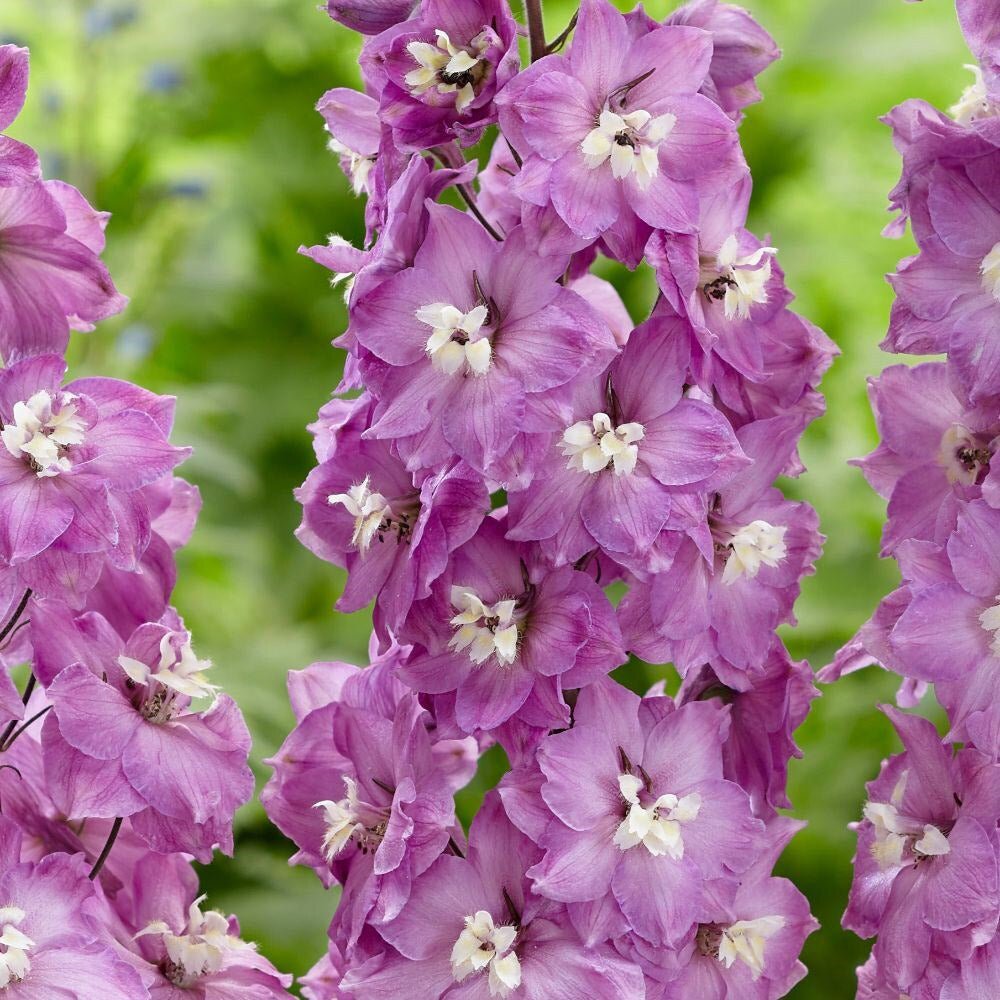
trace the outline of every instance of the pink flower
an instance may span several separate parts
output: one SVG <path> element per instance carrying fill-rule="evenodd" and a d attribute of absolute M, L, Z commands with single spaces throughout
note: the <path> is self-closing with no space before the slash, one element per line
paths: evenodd
<path fill-rule="evenodd" d="M 67 607 L 56 602 L 38 602 L 33 612 L 35 669 L 54 708 L 42 731 L 46 773 L 54 797 L 68 816 L 132 817 L 132 827 L 153 849 L 163 853 L 184 851 L 209 861 L 215 844 L 232 853 L 232 814 L 252 795 L 253 781 L 247 763 L 250 737 L 236 705 L 206 680 L 210 662 L 198 660 L 191 648 L 190 637 L 174 614 L 166 624 L 152 623 L 139 627 L 125 643 L 96 612 L 73 619 Z M 203 699 L 211 699 L 205 711 L 192 706 Z"/>
<path fill-rule="evenodd" d="M 585 948 L 566 919 L 565 908 L 532 895 L 524 872 L 538 855 L 537 848 L 508 822 L 495 795 L 488 796 L 471 828 L 468 857 L 442 856 L 416 884 L 410 904 L 397 919 L 379 930 L 391 947 L 379 960 L 372 960 L 348 974 L 340 985 L 344 994 L 378 1000 L 391 1000 L 411 990 L 428 1000 L 439 1000 L 454 993 L 455 983 L 462 983 L 461 995 L 472 1000 L 490 1000 L 495 997 L 522 996 L 529 1000 L 574 1000 L 582 994 L 595 1000 L 640 1000 L 645 996 L 641 971 L 606 947 Z"/>
<path fill-rule="evenodd" d="M 910 211 L 920 254 L 902 261 L 898 271 L 889 278 L 897 294 L 885 349 L 922 354 L 949 352 L 950 363 L 971 403 L 1000 395 L 1000 356 L 996 355 L 990 333 L 1000 313 L 1000 188 L 996 180 L 1000 152 L 994 151 L 956 165 L 938 162 L 929 168 L 922 184 L 919 212 Z"/>
<path fill-rule="evenodd" d="M 528 399 L 564 385 L 583 371 L 593 371 L 613 357 L 615 344 L 603 320 L 579 297 L 556 282 L 567 262 L 560 257 L 538 257 L 527 248 L 524 232 L 516 231 L 497 244 L 474 219 L 445 206 L 430 206 L 428 231 L 411 267 L 393 276 L 362 298 L 353 309 L 351 331 L 368 353 L 360 365 L 376 404 L 368 436 L 393 441 L 410 470 L 435 468 L 457 455 L 483 474 L 501 458 L 528 419 Z"/>
<path fill-rule="evenodd" d="M 380 118 L 392 131 L 394 143 L 405 149 L 423 150 L 458 137 L 466 145 L 477 142 L 485 127 L 496 120 L 495 97 L 516 73 L 518 68 L 517 27 L 507 4 L 501 0 L 469 0 L 458 6 L 439 0 L 424 0 L 413 18 L 400 22 L 364 44 L 360 61 L 367 84 L 380 95 L 379 106 Z"/>
<path fill-rule="evenodd" d="M 25 101 L 28 84 L 29 68 L 29 50 L 10 44 L 0 46 L 0 182 L 5 183 L 10 180 L 36 179 L 41 175 L 37 154 L 28 146 L 2 134 L 19 115 Z"/>
<path fill-rule="evenodd" d="M 435 584 L 430 598 L 415 605 L 401 635 L 416 647 L 399 668 L 400 677 L 417 691 L 438 694 L 455 692 L 456 723 L 466 732 L 494 729 L 515 715 L 530 725 L 548 728 L 568 723 L 568 710 L 562 696 L 566 689 L 581 687 L 603 677 L 627 658 L 610 602 L 587 574 L 568 567 L 552 570 L 529 549 L 504 539 L 504 525 L 492 519 L 485 520 L 476 536 L 454 554 L 447 573 Z"/>
<path fill-rule="evenodd" d="M 453 766 L 457 744 L 432 741 L 428 717 L 410 693 L 392 677 L 393 653 L 383 660 L 362 672 L 345 664 L 317 664 L 295 684 L 308 683 L 310 691 L 292 689 L 299 709 L 299 722 L 270 763 L 275 773 L 261 797 L 270 817 L 300 848 L 293 860 L 313 867 L 325 883 L 339 882 L 344 888 L 337 916 L 347 941 L 353 948 L 367 923 L 380 925 L 395 918 L 407 903 L 413 882 L 437 859 L 455 835 L 461 839 L 451 794 L 470 774 Z M 322 683 L 324 694 L 311 691 L 313 682 Z"/>
<path fill-rule="evenodd" d="M 173 400 L 112 379 L 88 378 L 61 385 L 66 363 L 57 355 L 40 355 L 0 371 L 0 420 L 3 424 L 0 458 L 0 559 L 16 569 L 23 583 L 44 595 L 64 597 L 77 604 L 97 581 L 105 561 L 124 569 L 134 569 L 149 543 L 151 528 L 150 509 L 142 490 L 167 474 L 189 454 L 189 450 L 171 446 L 167 439 L 173 416 Z"/>
<path fill-rule="evenodd" d="M 618 685 L 603 681 L 580 692 L 573 729 L 547 737 L 539 752 L 539 763 L 546 780 L 540 794 L 553 815 L 539 841 L 545 856 L 529 872 L 537 892 L 551 899 L 596 904 L 605 899 L 604 910 L 619 908 L 633 931 L 653 945 L 676 945 L 703 914 L 705 880 L 732 877 L 753 865 L 762 847 L 763 824 L 752 816 L 745 792 L 723 777 L 722 745 L 729 723 L 726 711 L 708 703 L 694 703 L 674 709 L 668 698 L 644 702 Z"/>
<path fill-rule="evenodd" d="M 36 863 L 21 863 L 7 852 L 0 877 L 0 892 L 4 901 L 0 916 L 3 926 L 4 949 L 0 959 L 0 988 L 10 1000 L 27 1000 L 64 995 L 67 984 L 72 984 L 73 996 L 98 996 L 112 1000 L 146 1000 L 150 995 L 137 970 L 121 957 L 110 930 L 104 925 L 100 899 L 88 877 L 82 857 L 55 853 Z"/>
<path fill-rule="evenodd" d="M 388 441 L 364 437 L 375 404 L 365 396 L 352 407 L 352 416 L 339 426 L 331 442 L 332 454 L 313 471 L 296 495 L 303 507 L 303 520 L 296 536 L 317 555 L 349 570 L 347 585 L 337 605 L 344 612 L 357 611 L 377 599 L 376 626 L 387 642 L 389 629 L 398 633 L 413 602 L 430 597 L 432 583 L 445 571 L 452 552 L 470 539 L 489 510 L 489 497 L 482 477 L 461 460 L 437 472 L 415 476 L 408 472 Z"/>
<path fill-rule="evenodd" d="M 596 547 L 617 559 L 642 558 L 666 524 L 677 504 L 705 494 L 730 480 L 747 461 L 726 418 L 710 404 L 684 395 L 685 372 L 677 344 L 644 327 L 633 332 L 623 351 L 605 374 L 577 379 L 565 404 L 550 405 L 540 428 L 550 431 L 544 456 L 528 488 L 510 492 L 510 538 L 537 541 L 555 564 L 575 561 Z"/>
<path fill-rule="evenodd" d="M 865 937 L 879 933 L 874 953 L 882 974 L 895 989 L 904 992 L 923 975 L 933 953 L 949 953 L 954 957 L 966 957 L 974 946 L 995 934 L 998 908 L 998 860 L 993 836 L 1000 767 L 972 749 L 953 754 L 953 748 L 941 742 L 931 722 L 885 707 L 903 742 L 906 752 L 886 762 L 878 778 L 868 785 L 868 799 L 858 831 L 855 877 L 843 925 Z"/>
<path fill-rule="evenodd" d="M 699 200 L 737 181 L 746 170 L 731 121 L 715 104 L 698 93 L 708 74 L 713 50 L 711 34 L 698 28 L 669 25 L 631 34 L 628 21 L 605 0 L 585 0 L 568 55 L 548 56 L 518 76 L 498 97 L 501 128 L 525 161 L 517 182 L 525 199 L 542 205 L 549 201 L 573 233 L 590 241 L 611 231 L 613 240 L 629 241 L 629 231 L 637 226 L 648 235 L 654 229 L 691 233 L 698 227 Z"/>
<path fill-rule="evenodd" d="M 942 544 L 947 541 L 965 504 L 983 495 L 992 505 L 1000 504 L 1000 490 L 990 469 L 995 439 L 1000 431 L 1000 419 L 986 406 L 969 407 L 956 398 L 945 363 L 929 363 L 916 366 L 890 366 L 876 379 L 869 380 L 869 393 L 882 441 L 874 453 L 856 461 L 875 490 L 889 500 L 888 520 L 883 537 L 883 555 L 892 554 L 904 539 L 922 539 Z"/>

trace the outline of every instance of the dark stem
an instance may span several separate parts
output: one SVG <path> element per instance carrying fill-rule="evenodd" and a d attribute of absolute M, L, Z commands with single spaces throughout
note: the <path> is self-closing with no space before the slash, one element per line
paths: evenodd
<path fill-rule="evenodd" d="M 551 54 L 559 51 L 565 44 L 569 36 L 576 26 L 579 15 L 579 10 L 573 14 L 566 28 L 546 47 L 546 53 Z"/>
<path fill-rule="evenodd" d="M 0 750 L 4 748 L 14 731 L 17 724 L 17 719 L 11 720 L 0 738 Z"/>
<path fill-rule="evenodd" d="M 4 750 L 9 744 L 12 744 L 16 736 L 11 737 L 17 724 L 17 720 L 15 719 L 10 721 L 0 738 L 0 751 Z M 22 699 L 22 703 L 26 706 L 30 698 L 36 685 L 36 676 L 31 672 Z"/>
<path fill-rule="evenodd" d="M 88 876 L 91 881 L 95 880 L 102 869 L 109 856 L 117 838 L 123 822 L 123 818 L 119 817 L 115 819 L 105 845 L 95 863 Z"/>
<path fill-rule="evenodd" d="M 466 185 L 455 184 L 457 191 L 473 215 L 496 241 L 503 242 L 503 237 L 485 217 L 479 209 L 474 195 Z M 449 169 L 455 169 L 443 151 L 439 148 L 433 148 L 429 151 L 441 165 Z"/>
<path fill-rule="evenodd" d="M 27 605 L 32 595 L 30 587 L 25 592 L 12 616 L 0 631 L 0 643 L 6 638 L 16 626 Z"/>
<path fill-rule="evenodd" d="M 498 242 L 503 241 L 503 237 L 492 225 L 485 217 L 479 209 L 474 196 L 466 185 L 458 184 L 456 187 L 459 194 L 462 198 L 475 218 L 479 221 L 490 235 Z"/>
<path fill-rule="evenodd" d="M 0 752 L 6 752 L 13 744 L 31 725 L 49 712 L 53 706 L 48 705 L 25 722 L 17 729 L 13 731 L 14 721 L 11 722 L 0 741 Z"/>
<path fill-rule="evenodd" d="M 529 35 L 530 51 L 530 59 L 532 63 L 545 56 L 547 47 L 545 38 L 542 11 L 542 0 L 523 0 Z"/>
<path fill-rule="evenodd" d="M 22 702 L 25 706 L 30 699 L 36 685 L 36 676 L 32 673 L 31 673 L 22 697 Z"/>
<path fill-rule="evenodd" d="M 19 632 L 27 626 L 30 625 L 30 619 L 24 619 L 18 623 L 11 633 L 8 635 L 7 639 L 0 643 L 0 650 L 7 648 L 7 646 L 11 645 Z"/>

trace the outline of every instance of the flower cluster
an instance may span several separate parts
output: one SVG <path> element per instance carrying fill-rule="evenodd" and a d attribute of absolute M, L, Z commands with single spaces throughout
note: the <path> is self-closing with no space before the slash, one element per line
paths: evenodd
<path fill-rule="evenodd" d="M 970 67 L 975 78 L 948 116 L 920 100 L 905 101 L 886 117 L 903 161 L 903 174 L 890 199 L 899 214 L 886 233 L 901 236 L 908 220 L 919 250 L 888 277 L 896 293 L 885 350 L 914 354 L 944 354 L 946 360 L 889 367 L 869 384 L 881 444 L 858 463 L 872 487 L 889 502 L 882 553 L 897 560 L 903 581 L 821 676 L 827 681 L 874 662 L 904 678 L 896 702 L 913 708 L 931 684 L 950 724 L 943 740 L 930 722 L 886 707 L 905 749 L 887 762 L 871 784 L 858 831 L 855 877 L 843 925 L 864 938 L 877 936 L 870 961 L 859 971 L 859 998 L 997 996 L 1000 962 L 997 826 L 1000 814 L 1000 707 L 995 696 L 1000 665 L 1000 494 L 992 465 L 1000 428 L 1000 359 L 995 342 L 1000 312 L 1000 48 L 996 2 L 958 0 L 959 20 L 978 64 Z"/>
<path fill-rule="evenodd" d="M 0 45 L 0 350 L 5 364 L 0 373 L 0 772 L 0 996 L 14 1000 L 61 996 L 71 1000 L 147 1000 L 185 995 L 205 1000 L 286 998 L 289 982 L 240 937 L 236 919 L 202 909 L 192 860 L 210 861 L 215 847 L 231 853 L 233 813 L 253 794 L 248 732 L 236 705 L 207 680 L 210 663 L 195 656 L 185 624 L 168 604 L 176 576 L 175 551 L 188 540 L 201 502 L 197 490 L 173 474 L 190 451 L 168 443 L 175 401 L 126 382 L 96 376 L 67 382 L 64 355 L 71 329 L 82 330 L 125 306 L 100 260 L 107 218 L 67 184 L 42 179 L 35 151 L 2 133 L 21 111 L 28 84 L 28 50 Z M 23 694 L 15 686 L 10 670 L 30 663 Z"/>
<path fill-rule="evenodd" d="M 775 250 L 745 228 L 751 184 L 736 130 L 744 107 L 759 97 L 754 79 L 779 53 L 746 11 L 714 0 L 695 0 L 659 23 L 639 9 L 623 16 L 606 0 L 585 0 L 564 34 L 546 44 L 537 3 L 526 4 L 532 61 L 521 67 L 517 27 L 506 0 L 336 1 L 330 15 L 367 35 L 360 60 L 365 92 L 331 90 L 319 103 L 333 151 L 367 205 L 368 245 L 360 250 L 338 237 L 303 251 L 346 283 L 350 325 L 336 343 L 347 351 L 344 380 L 312 426 L 317 463 L 297 495 L 305 510 L 298 538 L 322 559 L 348 570 L 340 610 L 375 608 L 369 667 L 321 662 L 289 677 L 297 725 L 276 756 L 263 800 L 271 819 L 299 848 L 293 859 L 342 889 L 327 952 L 305 982 L 311 1000 L 345 997 L 705 998 L 783 996 L 805 973 L 797 955 L 815 925 L 803 896 L 771 868 L 798 825 L 781 814 L 794 731 L 816 693 L 808 665 L 792 661 L 777 636 L 821 547 L 814 511 L 781 495 L 775 477 L 800 473 L 797 439 L 823 408 L 816 386 L 836 350 L 823 334 L 792 311 Z M 637 326 L 611 284 L 589 271 L 598 254 L 633 269 L 643 261 L 659 290 L 653 312 Z M 472 779 L 481 752 L 499 744 L 511 765 L 464 835 L 453 794 Z M 682 680 L 675 698 L 657 686 L 643 698 L 609 677 L 630 655 L 674 665 Z M 480 142 L 488 125 L 500 130 L 480 169 L 461 149 Z"/>

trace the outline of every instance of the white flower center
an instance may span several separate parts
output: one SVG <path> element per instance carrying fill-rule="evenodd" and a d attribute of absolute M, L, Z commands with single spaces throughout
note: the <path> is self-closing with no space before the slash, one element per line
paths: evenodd
<path fill-rule="evenodd" d="M 749 578 L 754 578 L 762 566 L 775 567 L 786 557 L 787 551 L 784 539 L 787 530 L 786 526 L 775 526 L 763 520 L 755 520 L 734 533 L 729 542 L 730 553 L 725 568 L 722 580 L 724 584 L 731 584 L 745 574 Z"/>
<path fill-rule="evenodd" d="M 982 469 L 988 465 L 990 460 L 989 449 L 983 446 L 969 429 L 958 423 L 948 428 L 943 434 L 938 458 L 940 463 L 945 469 L 948 482 L 974 485 Z"/>
<path fill-rule="evenodd" d="M 381 844 L 387 827 L 388 813 L 360 801 L 356 780 L 345 775 L 343 779 L 347 796 L 338 801 L 325 800 L 315 803 L 313 808 L 324 809 L 325 829 L 323 844 L 324 856 L 329 863 L 342 852 L 352 838 L 364 854 L 374 850 Z"/>
<path fill-rule="evenodd" d="M 323 852 L 328 863 L 341 853 L 354 834 L 362 825 L 357 818 L 359 806 L 356 781 L 348 776 L 344 776 L 344 782 L 347 793 L 346 797 L 340 801 L 324 800 L 314 803 L 314 808 L 324 809 L 326 828 L 323 841 Z"/>
<path fill-rule="evenodd" d="M 765 946 L 767 941 L 785 926 L 785 918 L 779 915 L 771 915 L 748 920 L 737 921 L 722 930 L 718 951 L 718 959 L 728 970 L 738 958 L 751 969 L 754 981 L 763 973 Z"/>
<path fill-rule="evenodd" d="M 421 307 L 415 314 L 418 321 L 434 328 L 426 343 L 426 350 L 436 368 L 450 376 L 466 368 L 475 375 L 485 375 L 489 368 L 493 357 L 490 340 L 479 332 L 489 315 L 486 305 L 480 305 L 465 313 L 450 304 L 438 302 Z"/>
<path fill-rule="evenodd" d="M 924 824 L 900 814 L 895 805 L 887 803 L 869 803 L 865 804 L 863 815 L 875 828 L 876 840 L 872 847 L 872 854 L 882 870 L 901 866 L 905 847 L 912 841 L 913 850 L 924 856 L 938 856 L 950 853 L 950 844 L 940 829 L 932 824 Z"/>
<path fill-rule="evenodd" d="M 150 688 L 149 696 L 142 706 L 142 712 L 149 722 L 163 723 L 170 720 L 174 695 L 179 694 L 192 698 L 213 696 L 219 689 L 207 681 L 206 675 L 212 664 L 210 660 L 201 660 L 196 657 L 189 640 L 177 647 L 173 640 L 176 633 L 166 633 L 160 641 L 160 660 L 154 669 L 142 661 L 122 655 L 118 656 L 118 663 L 132 682 Z"/>
<path fill-rule="evenodd" d="M 330 138 L 328 142 L 328 148 L 335 154 L 347 160 L 346 170 L 351 180 L 354 194 L 359 195 L 368 189 L 369 178 L 376 161 L 374 156 L 366 155 L 356 152 L 334 138 Z"/>
<path fill-rule="evenodd" d="M 84 441 L 85 424 L 78 415 L 73 394 L 61 393 L 54 397 L 45 390 L 39 390 L 28 399 L 15 404 L 13 411 L 13 422 L 3 427 L 0 436 L 9 453 L 18 458 L 27 459 L 39 478 L 53 477 L 72 468 L 65 450 Z"/>
<path fill-rule="evenodd" d="M 620 476 L 630 474 L 635 470 L 638 453 L 637 442 L 644 438 L 644 428 L 642 424 L 633 422 L 613 426 L 610 417 L 601 411 L 595 414 L 590 422 L 579 421 L 565 430 L 562 437 L 561 447 L 563 454 L 569 458 L 568 468 L 595 474 L 603 470 L 613 463 L 615 473 Z"/>
<path fill-rule="evenodd" d="M 1000 302 L 1000 242 L 997 242 L 981 262 L 980 267 L 983 286 L 996 300 Z"/>
<path fill-rule="evenodd" d="M 344 285 L 344 300 L 346 305 L 350 300 L 350 295 L 355 279 L 355 274 L 350 271 L 333 272 L 330 282 L 332 288 L 342 284 Z M 328 246 L 332 249 L 346 248 L 349 250 L 353 249 L 351 244 L 341 236 L 336 234 L 330 234 L 328 237 Z"/>
<path fill-rule="evenodd" d="M 449 647 L 457 651 L 467 650 L 472 663 L 481 664 L 494 654 L 500 664 L 507 665 L 512 664 L 517 655 L 518 629 L 513 619 L 517 601 L 510 599 L 501 600 L 490 606 L 484 604 L 473 591 L 464 587 L 452 586 L 450 599 L 453 608 L 459 612 L 449 622 L 458 629 L 449 641 Z"/>
<path fill-rule="evenodd" d="M 736 234 L 731 234 L 723 243 L 714 259 L 703 257 L 700 281 L 706 298 L 723 302 L 726 318 L 748 319 L 752 305 L 766 303 L 768 298 L 767 284 L 771 276 L 771 259 L 778 251 L 773 247 L 761 247 L 748 254 L 740 255 Z"/>
<path fill-rule="evenodd" d="M 997 112 L 997 108 L 989 98 L 981 70 L 978 65 L 966 64 L 965 68 L 973 73 L 974 80 L 963 92 L 957 103 L 950 108 L 950 112 L 957 122 L 961 124 L 969 124 L 974 121 L 993 116 Z"/>
<path fill-rule="evenodd" d="M 646 190 L 659 172 L 658 147 L 676 125 L 676 115 L 664 114 L 654 118 L 643 109 L 621 115 L 606 109 L 601 113 L 597 124 L 582 141 L 580 147 L 587 165 L 591 169 L 596 169 L 610 159 L 613 177 L 622 180 L 633 175 L 640 188 Z"/>
<path fill-rule="evenodd" d="M 370 487 L 370 477 L 366 476 L 362 483 L 352 485 L 347 494 L 333 494 L 328 496 L 327 501 L 330 505 L 342 505 L 355 520 L 351 542 L 363 554 L 367 551 L 383 523 L 388 518 L 392 516 L 392 510 L 387 500 L 380 493 L 372 491 Z"/>
<path fill-rule="evenodd" d="M 994 655 L 1000 656 L 1000 593 L 995 599 L 996 603 L 982 612 L 979 617 L 979 621 L 983 629 L 992 635 L 990 647 Z"/>
<path fill-rule="evenodd" d="M 202 895 L 189 906 L 187 926 L 184 933 L 177 935 L 165 921 L 153 921 L 134 935 L 134 939 L 155 934 L 162 938 L 168 958 L 164 973 L 175 986 L 190 987 L 203 975 L 209 975 L 220 970 L 227 952 L 252 949 L 251 945 L 230 933 L 229 922 L 224 915 L 216 911 L 201 912 L 200 905 L 206 897 Z"/>
<path fill-rule="evenodd" d="M 936 825 L 924 823 L 899 812 L 909 775 L 908 769 L 900 775 L 888 803 L 866 802 L 862 814 L 874 827 L 875 841 L 870 851 L 882 870 L 901 866 L 903 862 L 903 855 L 907 844 L 911 843 L 915 853 L 925 857 L 945 855 L 950 852 L 950 845 L 944 833 Z"/>
<path fill-rule="evenodd" d="M 517 934 L 515 927 L 505 925 L 495 926 L 491 913 L 481 910 L 465 917 L 465 927 L 454 944 L 451 955 L 451 966 L 454 979 L 458 982 L 489 967 L 489 991 L 491 996 L 506 997 L 518 988 L 521 982 L 521 966 L 517 955 L 511 950 Z"/>
<path fill-rule="evenodd" d="M 488 44 L 484 36 L 480 35 L 471 43 L 478 54 L 474 55 L 454 45 L 445 31 L 437 29 L 435 33 L 437 38 L 436 44 L 420 41 L 411 41 L 407 46 L 407 50 L 419 66 L 406 74 L 405 80 L 414 95 L 421 95 L 435 86 L 439 95 L 455 94 L 456 111 L 463 113 L 475 98 L 475 85 L 487 70 L 481 56 Z"/>
<path fill-rule="evenodd" d="M 643 807 L 637 794 L 643 787 L 642 779 L 630 773 L 619 774 L 619 787 L 623 798 L 629 806 L 628 813 L 617 829 L 613 841 L 623 852 L 642 843 L 653 856 L 668 855 L 675 860 L 682 859 L 684 852 L 682 825 L 697 818 L 701 805 L 701 796 L 697 793 L 691 793 L 680 798 L 670 793 L 659 796 L 649 807 Z"/>
<path fill-rule="evenodd" d="M 35 942 L 18 929 L 18 925 L 25 919 L 26 913 L 17 906 L 0 907 L 0 926 L 2 930 L 0 937 L 0 989 L 6 988 L 11 982 L 20 983 L 29 972 L 31 964 L 28 954 Z"/>

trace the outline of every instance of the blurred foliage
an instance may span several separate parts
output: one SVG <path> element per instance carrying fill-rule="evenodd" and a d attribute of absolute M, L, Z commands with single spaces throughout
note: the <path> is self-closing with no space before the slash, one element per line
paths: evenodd
<path fill-rule="evenodd" d="M 326 145 L 314 103 L 329 86 L 356 85 L 358 40 L 305 0 L 104 0 L 3 0 L 0 37 L 31 46 L 33 66 L 29 106 L 12 133 L 41 149 L 48 175 L 72 180 L 101 208 L 113 212 L 107 259 L 120 288 L 133 297 L 127 313 L 74 342 L 74 371 L 121 376 L 181 397 L 175 440 L 197 446 L 183 473 L 201 487 L 206 505 L 192 544 L 182 553 L 176 602 L 225 688 L 241 703 L 255 736 L 254 766 L 275 750 L 292 723 L 283 684 L 285 672 L 321 658 L 366 662 L 367 616 L 332 613 L 343 575 L 309 555 L 291 538 L 299 513 L 290 493 L 313 464 L 306 425 L 337 381 L 341 361 L 328 345 L 346 321 L 341 296 L 327 287 L 326 274 L 294 251 L 335 231 L 355 242 L 362 238 L 361 212 Z M 880 239 L 886 195 L 898 175 L 898 160 L 878 116 L 909 95 L 947 107 L 966 84 L 966 53 L 948 0 L 909 6 L 900 0 L 743 0 L 780 42 L 787 55 L 761 77 L 766 101 L 750 109 L 741 132 L 756 184 L 751 225 L 777 247 L 800 310 L 834 337 L 844 353 L 825 383 L 829 415 L 809 429 L 802 450 L 810 472 L 786 489 L 817 506 L 830 541 L 798 605 L 800 624 L 786 636 L 793 653 L 821 666 L 894 584 L 894 568 L 876 557 L 884 505 L 845 461 L 875 444 L 864 379 L 887 363 L 878 350 L 892 296 L 882 276 L 910 246 Z M 853 837 L 846 824 L 860 816 L 865 784 L 896 743 L 875 704 L 892 698 L 894 678 L 867 670 L 827 690 L 798 734 L 805 756 L 791 768 L 791 797 L 809 827 L 796 838 L 779 865 L 808 894 L 823 928 L 805 947 L 811 974 L 793 997 L 838 1000 L 853 994 L 853 970 L 868 948 L 838 927 L 849 884 Z M 245 931 L 278 965 L 301 974 L 319 957 L 335 901 L 308 872 L 285 867 L 290 848 L 254 803 L 238 816 L 237 854 L 202 872 L 213 906 L 239 911 Z M 466 819 L 502 771 L 502 753 L 492 751 L 459 805 Z M 649 276 L 610 270 L 637 315 L 649 300 Z M 573 9 L 570 0 L 549 0 L 549 36 L 562 29 Z M 626 678 L 639 689 L 663 670 L 639 667 Z M 665 16 L 666 0 L 653 0 L 650 13 Z"/>

